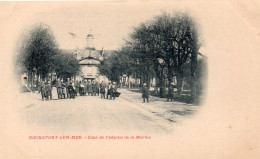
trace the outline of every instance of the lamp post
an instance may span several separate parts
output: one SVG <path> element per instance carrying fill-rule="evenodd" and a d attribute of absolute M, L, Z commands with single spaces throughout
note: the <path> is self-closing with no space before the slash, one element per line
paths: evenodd
<path fill-rule="evenodd" d="M 159 79 L 160 95 L 160 97 L 163 97 L 165 93 L 165 80 L 164 69 L 165 61 L 161 58 L 157 58 L 157 60 L 159 64 L 158 69 L 160 76 L 158 77 Z"/>

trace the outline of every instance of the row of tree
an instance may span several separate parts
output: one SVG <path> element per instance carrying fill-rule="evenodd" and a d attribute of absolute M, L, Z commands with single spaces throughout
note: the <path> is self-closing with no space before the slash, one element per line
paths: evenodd
<path fill-rule="evenodd" d="M 75 76 L 79 71 L 79 66 L 75 56 L 76 55 L 60 49 L 59 49 L 50 27 L 45 24 L 38 24 L 31 29 L 22 36 L 15 60 L 15 67 L 19 73 L 17 73 L 18 77 L 25 73 L 28 77 L 28 85 L 32 85 L 33 81 L 38 82 L 40 77 L 43 80 L 48 80 L 49 75 L 55 73 L 58 78 L 62 78 L 66 79 Z"/>
<path fill-rule="evenodd" d="M 192 100 L 195 101 L 197 97 L 198 69 L 198 62 L 197 58 L 201 44 L 197 24 L 189 14 L 177 12 L 173 14 L 164 13 L 156 17 L 149 21 L 147 21 L 134 28 L 133 32 L 130 34 L 129 39 L 125 41 L 125 45 L 111 57 L 105 60 L 99 68 L 101 74 L 108 76 L 112 80 L 118 80 L 120 76 L 124 75 L 131 76 L 136 75 L 140 78 L 142 82 L 150 83 L 151 79 L 152 78 L 156 77 L 157 81 L 157 87 L 159 87 L 161 97 L 165 92 L 165 81 L 168 80 L 167 83 L 171 84 L 175 76 L 177 80 L 177 94 L 182 95 L 183 81 L 185 76 L 188 80 L 190 85 Z M 185 75 L 185 73 L 189 73 L 189 75 Z"/>

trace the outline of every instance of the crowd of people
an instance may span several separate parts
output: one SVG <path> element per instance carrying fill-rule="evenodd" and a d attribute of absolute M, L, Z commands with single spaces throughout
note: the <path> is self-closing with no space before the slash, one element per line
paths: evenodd
<path fill-rule="evenodd" d="M 109 99 L 114 101 L 115 97 L 119 97 L 120 93 L 118 92 L 117 91 L 117 87 L 115 82 L 108 82 L 107 84 L 103 81 L 100 83 L 94 80 L 84 80 L 80 81 L 68 80 L 65 82 L 61 79 L 62 80 L 58 79 L 57 80 L 49 81 L 45 82 L 41 81 L 38 87 L 39 94 L 40 92 L 41 94 L 42 100 L 64 99 L 74 99 L 78 96 L 99 96 L 104 99 Z"/>
<path fill-rule="evenodd" d="M 41 93 L 42 100 L 64 99 L 74 99 L 78 96 L 99 96 L 104 99 L 114 100 L 115 98 L 120 96 L 120 94 L 117 90 L 117 87 L 116 82 L 110 82 L 106 83 L 103 81 L 100 83 L 94 80 L 84 80 L 80 81 L 68 80 L 65 82 L 61 79 L 62 80 L 58 79 L 57 80 L 44 82 L 45 81 L 41 81 L 38 86 L 38 92 Z M 141 93 L 142 93 L 143 103 L 145 103 L 145 102 L 149 103 L 149 88 L 147 84 L 143 83 L 140 87 Z M 167 100 L 168 101 L 173 101 L 174 91 L 175 86 L 172 83 L 168 89 Z"/>
<path fill-rule="evenodd" d="M 143 83 L 143 84 L 139 86 L 142 94 L 143 102 L 144 104 L 145 102 L 149 103 L 149 88 L 147 84 L 145 83 Z M 173 101 L 174 97 L 174 88 L 175 88 L 177 87 L 173 84 L 175 83 L 171 83 L 169 87 L 168 88 L 167 98 L 167 102 L 169 102 Z"/>

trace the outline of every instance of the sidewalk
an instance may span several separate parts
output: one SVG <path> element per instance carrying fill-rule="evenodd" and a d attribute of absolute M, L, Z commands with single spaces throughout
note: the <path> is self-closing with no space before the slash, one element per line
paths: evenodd
<path fill-rule="evenodd" d="M 35 93 L 29 92 L 26 92 L 22 93 L 17 93 L 17 97 L 16 95 L 17 101 L 20 101 L 21 106 L 25 107 L 23 108 L 28 108 L 39 103 L 40 101 L 41 103 L 41 94 L 36 92 Z"/>
<path fill-rule="evenodd" d="M 149 96 L 149 103 L 143 103 L 143 100 L 141 96 L 141 93 L 131 91 L 127 89 L 120 89 L 117 91 L 121 92 L 120 98 L 122 98 L 137 105 L 143 109 L 153 114 L 158 117 L 163 119 L 167 121 L 167 122 L 169 128 L 169 124 L 173 126 L 173 125 L 177 123 L 181 123 L 181 121 L 190 117 L 197 111 L 198 107 L 191 104 L 188 104 L 180 102 L 172 101 L 174 102 L 167 102 L 167 98 L 162 98 L 151 96 Z"/>

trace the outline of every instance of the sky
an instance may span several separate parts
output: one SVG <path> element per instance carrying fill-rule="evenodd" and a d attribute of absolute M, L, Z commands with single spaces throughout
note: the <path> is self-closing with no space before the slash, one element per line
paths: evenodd
<path fill-rule="evenodd" d="M 260 23 L 256 23 L 254 20 L 257 14 L 248 14 L 252 7 L 259 6 L 254 4 L 248 5 L 236 5 L 239 3 L 232 3 L 216 1 L 212 2 L 199 1 L 193 2 L 183 1 L 148 2 L 141 1 L 137 2 L 79 2 L 75 3 L 71 2 L 61 3 L 28 3 L 19 5 L 10 9 L 10 15 L 17 18 L 15 22 L 18 26 L 12 25 L 18 32 L 30 29 L 34 24 L 43 23 L 49 25 L 53 32 L 60 49 L 82 49 L 86 47 L 86 36 L 90 33 L 94 34 L 95 39 L 94 43 L 97 49 L 113 50 L 120 48 L 124 41 L 133 30 L 133 28 L 137 26 L 141 23 L 152 19 L 163 12 L 172 13 L 176 11 L 185 11 L 190 13 L 198 23 L 203 44 L 200 50 L 201 53 L 208 55 L 211 51 L 207 50 L 214 48 L 218 42 L 218 37 L 223 42 L 228 39 L 223 38 L 220 36 L 236 32 L 234 29 L 235 27 L 237 31 L 240 27 L 236 23 L 240 20 L 249 26 L 254 31 L 258 34 L 260 33 L 259 27 Z M 76 34 L 76 37 L 71 35 L 70 33 Z M 3 12 L 8 17 L 8 12 Z M 245 17 L 250 20 L 245 21 Z M 229 27 L 233 28 L 230 31 Z M 236 13 L 231 15 L 230 13 Z M 234 19 L 240 19 L 237 21 Z"/>
<path fill-rule="evenodd" d="M 131 33 L 134 27 L 138 26 L 142 22 L 153 19 L 154 16 L 159 15 L 164 11 L 171 13 L 177 10 L 177 5 L 171 5 L 162 3 L 158 3 L 158 6 L 150 3 L 135 3 L 117 2 L 115 3 L 89 3 L 86 5 L 75 5 L 60 7 L 54 9 L 50 9 L 39 13 L 34 15 L 31 20 L 31 24 L 41 22 L 46 24 L 50 26 L 55 36 L 60 48 L 65 49 L 69 49 L 84 48 L 86 45 L 86 36 L 90 33 L 94 34 L 95 40 L 94 42 L 97 49 L 101 49 L 103 47 L 108 50 L 118 49 L 123 44 L 123 40 L 128 38 L 129 33 Z M 76 35 L 75 37 L 68 33 L 72 33 Z"/>

